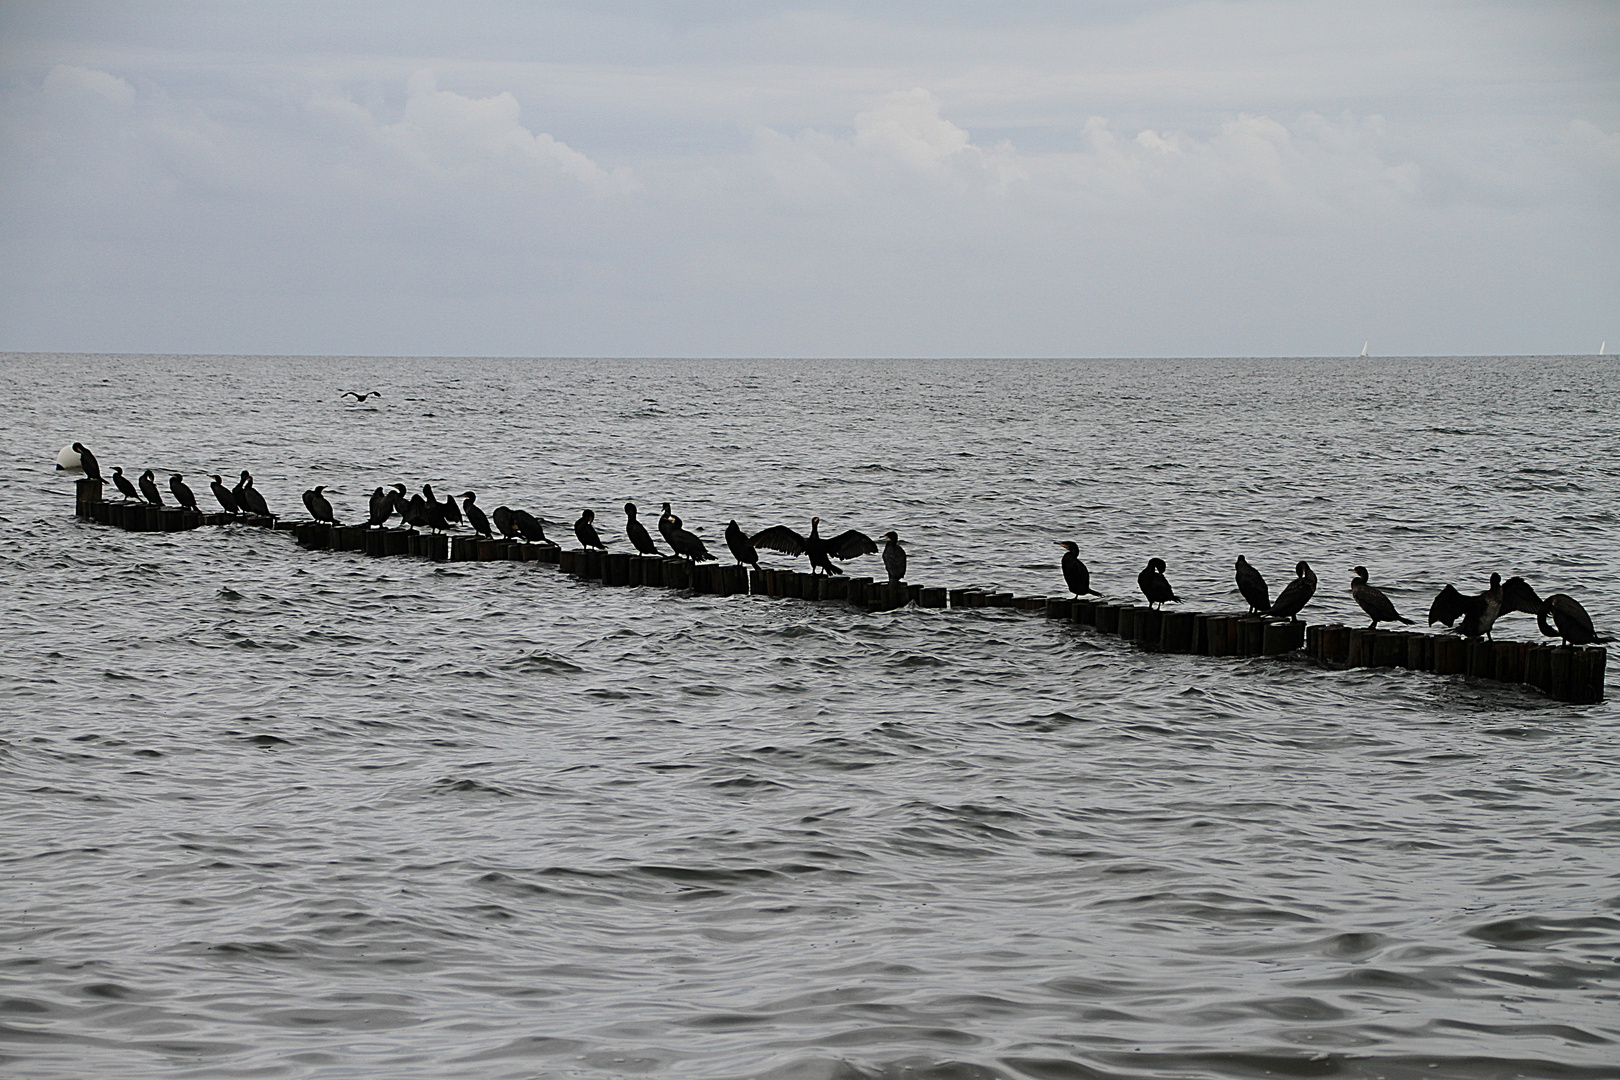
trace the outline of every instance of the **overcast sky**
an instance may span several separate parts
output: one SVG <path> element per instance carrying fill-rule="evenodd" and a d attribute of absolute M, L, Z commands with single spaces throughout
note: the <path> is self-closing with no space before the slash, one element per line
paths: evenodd
<path fill-rule="evenodd" d="M 1248 356 L 1382 354 L 1579 353 L 1620 346 L 1620 3 L 1322 0 L 753 3 L 695 0 L 530 3 L 0 2 L 0 350 L 435 355 L 642 356 Z"/>

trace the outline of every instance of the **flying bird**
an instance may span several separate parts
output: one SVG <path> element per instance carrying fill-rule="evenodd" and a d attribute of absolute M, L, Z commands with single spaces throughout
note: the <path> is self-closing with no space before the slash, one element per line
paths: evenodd
<path fill-rule="evenodd" d="M 364 393 L 360 393 L 352 391 L 344 391 L 339 398 L 350 396 L 355 398 L 356 403 L 364 403 L 369 398 L 373 396 L 382 396 L 382 391 L 372 391 Z"/>

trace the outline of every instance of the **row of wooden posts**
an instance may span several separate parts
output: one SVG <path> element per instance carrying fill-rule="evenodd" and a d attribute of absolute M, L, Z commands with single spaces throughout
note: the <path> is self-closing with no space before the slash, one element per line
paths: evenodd
<path fill-rule="evenodd" d="M 103 502 L 99 482 L 80 480 L 77 516 L 132 531 L 180 531 L 212 524 L 245 523 L 292 532 L 299 545 L 312 550 L 350 551 L 375 556 L 411 556 L 449 562 L 530 561 L 555 565 L 565 574 L 615 587 L 660 587 L 719 596 L 742 594 L 846 603 L 867 610 L 891 610 L 914 604 L 923 608 L 1005 608 L 1029 612 L 1117 636 L 1146 650 L 1223 657 L 1282 656 L 1303 649 L 1310 659 L 1333 668 L 1389 667 L 1531 685 L 1559 701 L 1589 704 L 1603 699 L 1607 652 L 1602 646 L 1565 646 L 1523 641 L 1467 639 L 1448 634 L 1354 628 L 1338 624 L 1314 625 L 1256 616 L 1160 609 L 1090 598 L 1034 597 L 981 588 L 950 589 L 884 581 L 858 576 L 829 576 L 792 570 L 692 562 L 678 557 L 561 548 L 555 545 L 417 532 L 413 530 L 209 514 L 131 502 Z"/>

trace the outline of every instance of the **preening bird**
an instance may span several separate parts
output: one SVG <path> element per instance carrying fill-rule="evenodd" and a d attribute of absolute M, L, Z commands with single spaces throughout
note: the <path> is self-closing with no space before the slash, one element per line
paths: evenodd
<path fill-rule="evenodd" d="M 1291 621 L 1297 621 L 1298 614 L 1313 596 L 1317 587 L 1317 577 L 1306 562 L 1302 560 L 1296 564 L 1295 571 L 1296 577 L 1289 581 L 1270 608 L 1270 614 L 1277 618 L 1287 618 Z"/>
<path fill-rule="evenodd" d="M 1369 629 L 1375 629 L 1380 621 L 1397 621 L 1410 625 L 1413 621 L 1398 614 L 1393 604 L 1382 591 L 1368 584 L 1369 573 L 1364 566 L 1357 566 L 1353 568 L 1354 577 L 1350 587 L 1351 595 L 1366 614 L 1372 619 Z"/>
<path fill-rule="evenodd" d="M 907 565 L 907 555 L 900 543 L 897 533 L 891 530 L 882 536 L 886 542 L 882 552 L 882 559 L 891 584 L 901 583 L 905 576 Z"/>
<path fill-rule="evenodd" d="M 367 522 L 367 527 L 382 527 L 395 512 L 393 501 L 387 491 L 379 485 L 370 496 L 368 506 L 369 514 Z"/>
<path fill-rule="evenodd" d="M 211 474 L 211 491 L 225 513 L 234 515 L 240 512 L 240 507 L 231 490 L 224 485 L 220 474 Z M 121 488 L 128 482 L 117 476 L 120 481 Z"/>
<path fill-rule="evenodd" d="M 373 396 L 382 396 L 382 392 L 378 391 L 372 391 L 364 393 L 360 393 L 352 391 L 344 391 L 339 397 L 353 396 L 357 403 L 363 403 L 369 398 Z"/>
<path fill-rule="evenodd" d="M 522 533 L 518 531 L 514 521 L 514 513 L 509 507 L 502 505 L 494 509 L 491 516 L 494 527 L 509 539 L 523 539 Z"/>
<path fill-rule="evenodd" d="M 79 454 L 82 469 L 87 478 L 99 481 L 103 479 L 97 458 L 89 449 L 79 442 L 73 442 L 72 449 Z"/>
<path fill-rule="evenodd" d="M 537 517 L 524 510 L 519 509 L 511 511 L 511 523 L 515 531 L 524 539 L 528 541 L 542 543 L 554 547 L 558 546 L 545 535 L 542 524 Z"/>
<path fill-rule="evenodd" d="M 113 483 L 120 492 L 125 500 L 139 497 L 136 488 L 124 474 L 122 468 L 115 466 L 113 470 Z"/>
<path fill-rule="evenodd" d="M 739 565 L 748 565 L 758 570 L 758 554 L 756 548 L 733 518 L 728 524 L 724 536 L 728 547 Z"/>
<path fill-rule="evenodd" d="M 633 502 L 628 502 L 623 505 L 627 520 L 625 529 L 627 537 L 637 552 L 646 555 L 661 555 L 659 551 L 651 540 L 648 532 L 637 517 L 637 510 Z"/>
<path fill-rule="evenodd" d="M 1150 608 L 1168 602 L 1181 602 L 1181 598 L 1175 595 L 1165 576 L 1166 564 L 1162 559 L 1152 558 L 1138 576 L 1139 589 L 1148 600 Z"/>
<path fill-rule="evenodd" d="M 1259 571 L 1249 564 L 1243 555 L 1239 555 L 1236 560 L 1235 569 L 1235 579 L 1239 592 L 1249 604 L 1251 614 L 1266 614 L 1270 612 L 1271 606 L 1268 586 Z"/>
<path fill-rule="evenodd" d="M 160 507 L 163 503 L 155 479 L 154 471 L 148 467 L 138 480 L 139 490 L 146 501 L 152 505 Z"/>
<path fill-rule="evenodd" d="M 1599 644 L 1613 642 L 1613 637 L 1596 635 L 1590 616 L 1578 601 L 1566 594 L 1558 593 L 1546 597 L 1542 610 L 1537 613 L 1538 626 L 1542 635 L 1561 637 L 1565 644 L 1574 645 Z M 1554 626 L 1549 626 L 1548 621 L 1550 615 Z"/>
<path fill-rule="evenodd" d="M 819 517 L 812 517 L 810 535 L 805 536 L 784 525 L 776 525 L 755 534 L 750 540 L 756 547 L 768 549 L 792 556 L 806 555 L 812 566 L 812 573 L 817 567 L 829 575 L 842 574 L 842 570 L 832 564 L 831 559 L 843 561 L 878 552 L 877 544 L 864 533 L 851 529 L 831 537 L 822 537 L 819 532 Z"/>
<path fill-rule="evenodd" d="M 1449 628 L 1460 618 L 1461 622 L 1456 627 L 1457 632 L 1468 637 L 1488 636 L 1503 607 L 1503 587 L 1500 573 L 1492 573 L 1488 590 L 1466 597 L 1448 583 L 1435 598 L 1428 612 L 1428 624 L 1444 623 Z"/>
<path fill-rule="evenodd" d="M 1084 595 L 1102 595 L 1090 587 L 1090 576 L 1088 567 L 1079 557 L 1078 545 L 1071 541 L 1054 542 L 1064 549 L 1065 553 L 1061 561 L 1061 569 L 1068 589 L 1077 597 Z"/>
<path fill-rule="evenodd" d="M 462 517 L 460 508 L 455 501 L 455 497 L 447 495 L 440 505 L 441 512 L 444 520 L 449 526 L 456 526 L 461 523 Z"/>
<path fill-rule="evenodd" d="M 489 538 L 493 538 L 489 521 L 482 509 L 475 505 L 475 493 L 469 490 L 460 496 L 463 501 L 462 506 L 467 522 L 475 533 Z"/>
<path fill-rule="evenodd" d="M 587 508 L 582 511 L 581 515 L 574 524 L 574 531 L 582 547 L 588 549 L 596 549 L 605 551 L 605 546 L 594 526 L 594 511 Z"/>
<path fill-rule="evenodd" d="M 247 470 L 242 470 L 239 484 L 233 493 L 239 503 L 248 513 L 260 516 L 272 516 L 264 498 L 254 485 L 253 479 Z"/>
<path fill-rule="evenodd" d="M 195 512 L 199 512 L 193 492 L 183 481 L 183 475 L 177 473 L 171 475 L 169 482 L 170 489 L 177 503 L 183 508 Z"/>

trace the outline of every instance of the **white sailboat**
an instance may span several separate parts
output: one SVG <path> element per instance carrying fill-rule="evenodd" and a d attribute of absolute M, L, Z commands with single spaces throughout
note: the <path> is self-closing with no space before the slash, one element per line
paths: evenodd
<path fill-rule="evenodd" d="M 1364 341 L 1363 349 L 1361 350 L 1360 357 L 1364 358 L 1368 357 L 1368 346 L 1371 341 Z"/>
<path fill-rule="evenodd" d="M 1606 339 L 1600 347 L 1599 356 L 1606 355 Z"/>

